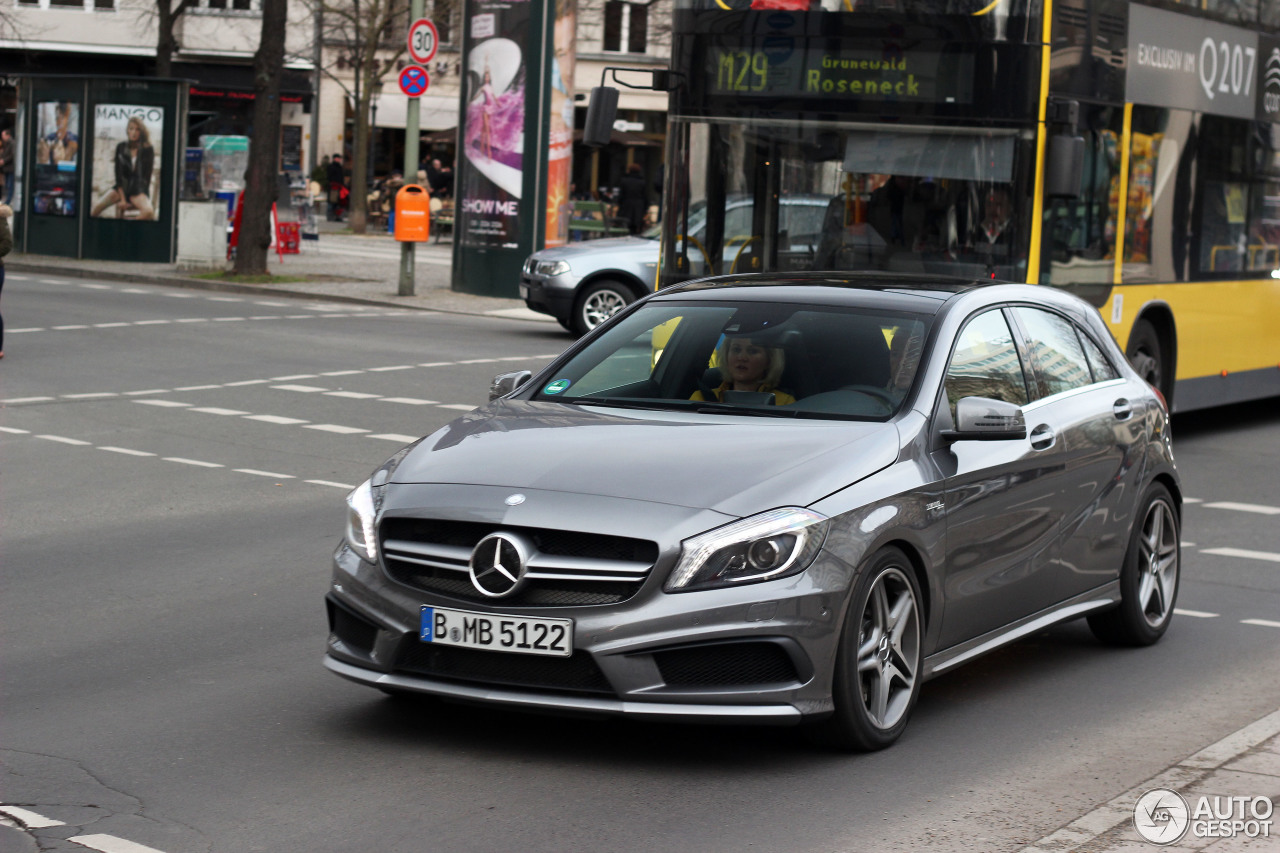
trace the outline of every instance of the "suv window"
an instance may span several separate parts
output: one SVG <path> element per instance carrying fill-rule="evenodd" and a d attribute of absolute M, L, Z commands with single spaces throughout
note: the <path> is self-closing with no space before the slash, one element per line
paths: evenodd
<path fill-rule="evenodd" d="M 1061 316 L 1041 309 L 1018 307 L 1012 310 L 1025 332 L 1030 358 L 1036 379 L 1037 399 L 1091 384 L 1093 380 L 1088 361 L 1073 323 Z"/>
<path fill-rule="evenodd" d="M 957 400 L 967 396 L 984 397 L 1021 405 L 1028 403 L 1027 385 L 1021 361 L 1011 333 L 1002 312 L 998 309 L 986 312 L 971 320 L 960 334 L 946 375 L 945 386 L 951 413 L 954 420 Z"/>

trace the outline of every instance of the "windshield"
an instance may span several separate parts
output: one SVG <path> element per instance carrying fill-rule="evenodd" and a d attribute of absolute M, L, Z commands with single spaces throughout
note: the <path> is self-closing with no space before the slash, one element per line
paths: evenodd
<path fill-rule="evenodd" d="M 858 310 L 800 304 L 723 301 L 711 303 L 698 301 L 685 304 L 662 302 L 649 304 L 615 324 L 563 366 L 536 393 L 534 399 L 578 405 L 597 405 L 785 418 L 842 418 L 885 420 L 898 411 L 914 381 L 927 328 L 925 319 L 912 314 Z"/>
<path fill-rule="evenodd" d="M 1024 281 L 1032 207 L 1015 177 L 1030 140 L 1011 130 L 960 128 L 888 128 L 848 123 L 722 119 L 710 121 L 680 118 L 672 120 L 682 168 L 670 170 L 662 279 L 665 285 L 703 275 L 774 271 L 870 269 Z"/>

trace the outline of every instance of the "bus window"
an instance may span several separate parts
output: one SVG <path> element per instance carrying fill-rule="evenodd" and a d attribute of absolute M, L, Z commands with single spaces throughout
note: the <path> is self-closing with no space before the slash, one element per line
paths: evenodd
<path fill-rule="evenodd" d="M 1115 213 L 1118 197 L 1119 156 L 1122 111 L 1112 108 L 1096 108 L 1085 114 L 1082 132 L 1086 145 L 1080 186 L 1077 197 L 1048 199 L 1045 208 L 1045 250 L 1042 254 L 1044 281 L 1055 285 L 1109 283 L 1113 277 L 1115 236 Z"/>

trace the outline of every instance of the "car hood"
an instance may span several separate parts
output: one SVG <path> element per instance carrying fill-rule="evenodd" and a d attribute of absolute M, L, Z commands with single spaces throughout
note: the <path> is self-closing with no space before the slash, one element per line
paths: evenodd
<path fill-rule="evenodd" d="M 608 258 L 619 253 L 634 254 L 652 254 L 656 258 L 659 248 L 658 241 L 634 236 L 596 239 L 570 243 L 559 247 L 544 249 L 533 254 L 538 261 L 555 260 L 564 260 L 572 263 L 575 258 L 593 255 Z"/>
<path fill-rule="evenodd" d="M 422 440 L 397 467 L 390 480 L 394 483 L 491 485 L 515 489 L 537 489 L 670 504 L 743 516 L 778 506 L 808 504 L 864 478 L 891 464 L 899 454 L 899 434 L 894 424 L 764 418 L 580 407 L 557 403 L 501 400 L 459 419 Z"/>

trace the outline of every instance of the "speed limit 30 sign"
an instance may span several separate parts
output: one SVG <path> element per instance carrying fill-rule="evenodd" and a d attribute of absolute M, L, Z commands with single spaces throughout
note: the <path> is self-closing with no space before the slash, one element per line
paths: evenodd
<path fill-rule="evenodd" d="M 431 61 L 436 54 L 439 41 L 438 32 L 434 24 L 429 19 L 421 18 L 411 22 L 408 33 L 408 51 L 412 59 L 417 63 L 425 65 Z"/>

